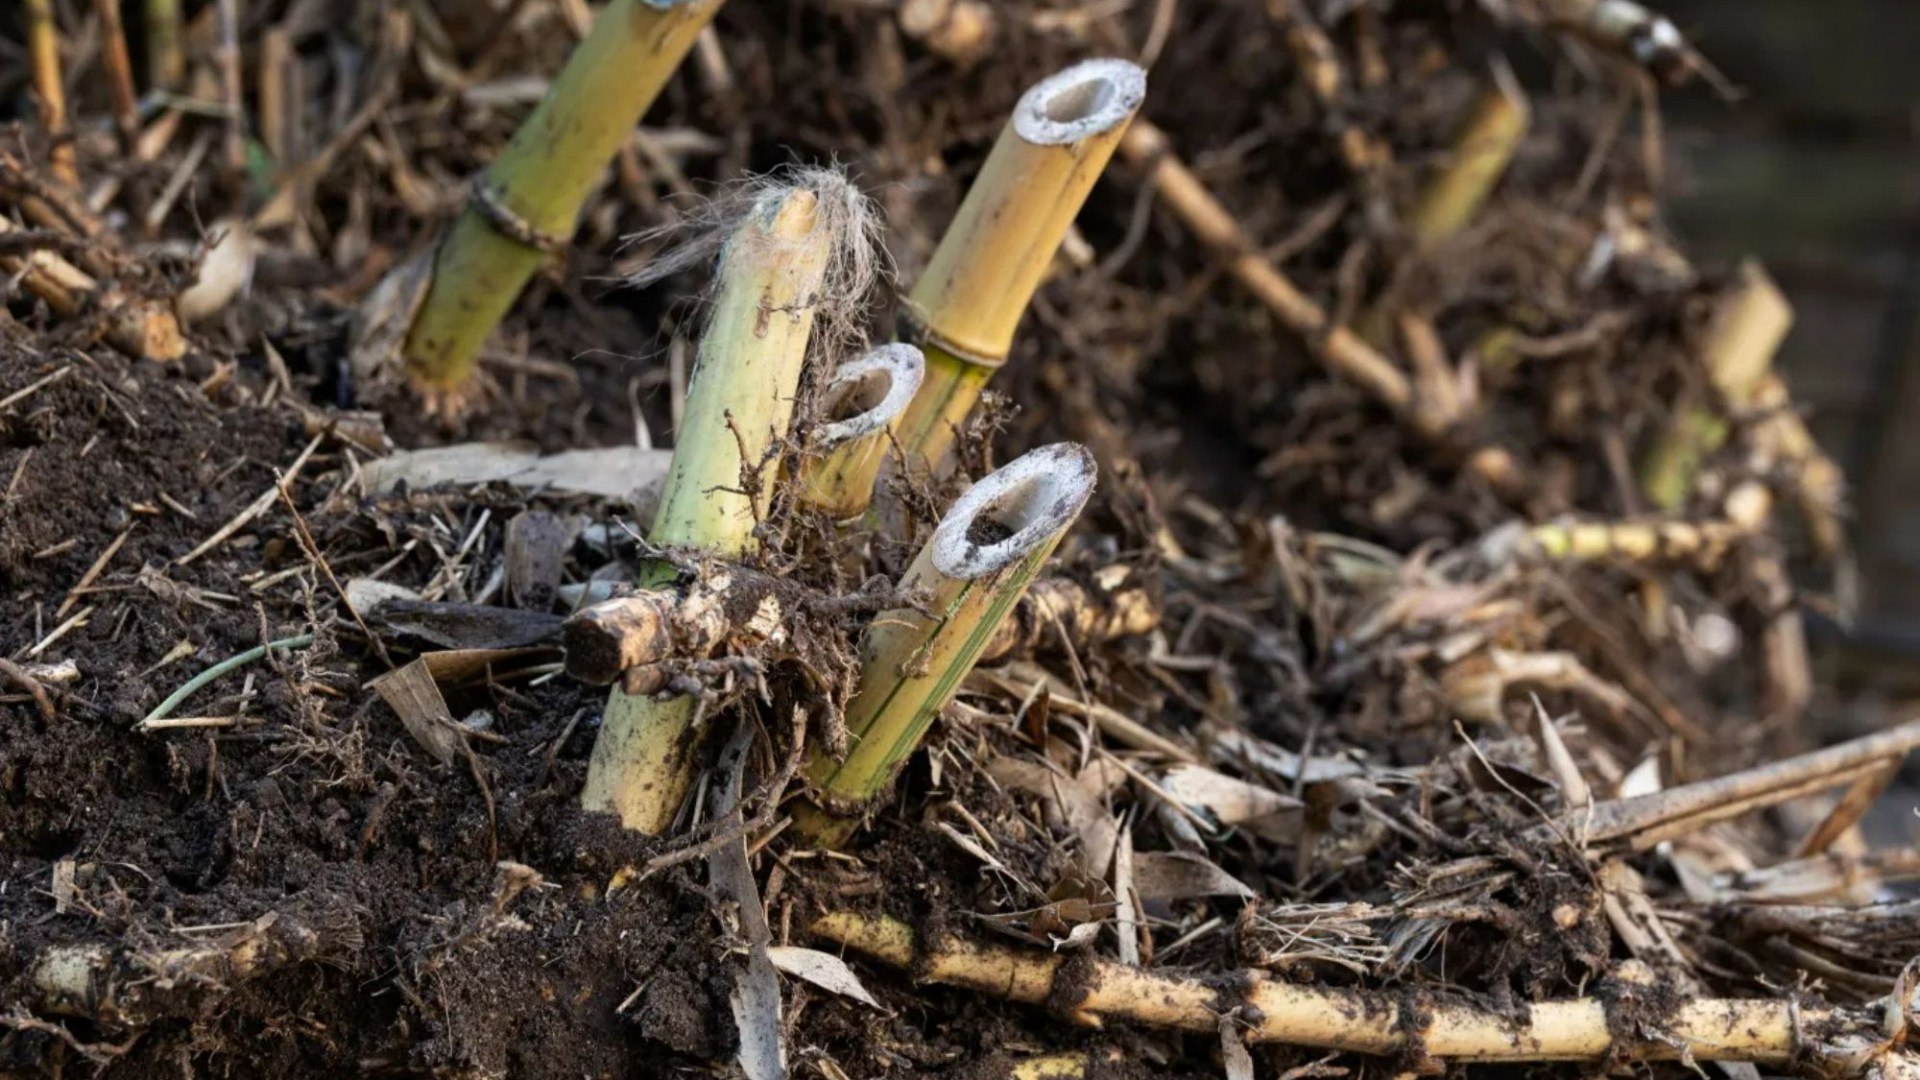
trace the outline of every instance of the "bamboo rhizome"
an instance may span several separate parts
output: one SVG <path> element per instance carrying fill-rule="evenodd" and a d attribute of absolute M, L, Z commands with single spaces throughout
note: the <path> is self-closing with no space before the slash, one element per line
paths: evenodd
<path fill-rule="evenodd" d="M 926 268 L 907 299 L 902 315 L 908 334 L 926 350 L 926 380 L 895 428 L 895 436 L 911 462 L 930 468 L 939 466 L 989 378 L 1007 358 L 1017 326 L 1073 221 L 1145 96 L 1144 70 L 1122 59 L 1095 59 L 1066 68 L 1035 85 L 1022 96 Z"/>
<path fill-rule="evenodd" d="M 756 529 L 768 510 L 778 444 L 786 437 L 816 315 L 844 222 L 811 188 L 775 186 L 756 203 L 725 244 L 718 272 L 718 291 L 690 381 L 685 411 L 650 540 L 655 544 L 729 558 L 745 556 L 758 548 Z M 691 765 L 698 745 L 694 698 L 635 695 L 617 686 L 611 693 L 590 763 L 581 803 L 587 810 L 616 812 L 625 828 L 656 835 L 670 826 L 691 783 Z M 670 570 L 656 566 L 643 577 L 642 585 L 660 585 Z"/>
<path fill-rule="evenodd" d="M 724 0 L 612 0 L 534 111 L 520 126 L 507 147 L 474 187 L 468 204 L 434 254 L 432 276 L 403 348 L 407 370 L 419 386 L 436 390 L 454 390 L 468 378 L 485 341 L 538 267 L 571 237 L 584 200 Z"/>
<path fill-rule="evenodd" d="M 1791 328 L 1794 312 L 1782 293 L 1759 265 L 1750 261 L 1740 267 L 1740 283 L 1718 303 L 1700 355 L 1711 389 L 1728 410 L 1751 408 L 1770 370 L 1773 356 Z M 1704 403 L 1686 406 L 1648 450 L 1640 465 L 1641 485 L 1651 504 L 1662 510 L 1675 510 L 1688 499 L 1705 458 L 1725 442 L 1729 426 L 1722 412 Z"/>
<path fill-rule="evenodd" d="M 1389 991 L 1299 985 L 1252 970 L 1214 979 L 1150 970 L 1096 958 L 1083 963 L 1068 956 L 970 941 L 949 933 L 923 937 L 905 924 L 887 917 L 833 911 L 812 924 L 813 933 L 905 970 L 918 979 L 1048 1007 L 1076 1022 L 1095 1027 L 1110 1019 L 1197 1033 L 1214 1033 L 1224 1011 L 1239 1006 L 1245 1041 L 1398 1056 L 1407 1061 L 1609 1061 L 1686 1060 L 1747 1061 L 1779 1066 L 1798 1061 L 1860 1062 L 1878 1052 L 1894 1054 L 1904 1070 L 1914 1067 L 1910 1055 L 1887 1037 L 1898 1028 L 1901 1008 L 1830 1009 L 1796 1000 L 1694 998 L 1657 1013 L 1655 1026 L 1622 1021 L 1618 1004 L 1654 990 L 1654 972 L 1637 961 L 1622 962 L 1607 995 L 1534 1002 L 1509 1013 Z"/>
<path fill-rule="evenodd" d="M 806 767 L 814 802 L 795 811 L 797 835 L 815 844 L 837 846 L 850 836 L 870 802 L 889 786 L 1043 564 L 1077 517 L 1094 489 L 1097 471 L 1091 454 L 1078 444 L 1060 443 L 1033 450 L 977 482 L 956 501 L 903 577 L 900 588 L 927 598 L 918 610 L 889 611 L 874 618 L 862 642 L 860 679 L 844 716 L 850 746 L 843 759 L 817 748 Z"/>
<path fill-rule="evenodd" d="M 796 465 L 801 484 L 803 502 L 841 521 L 857 517 L 868 508 L 879 472 L 892 446 L 891 429 L 921 387 L 925 370 L 924 352 L 914 345 L 896 343 L 881 346 L 838 369 L 825 391 L 826 422 L 815 431 L 813 443 Z"/>

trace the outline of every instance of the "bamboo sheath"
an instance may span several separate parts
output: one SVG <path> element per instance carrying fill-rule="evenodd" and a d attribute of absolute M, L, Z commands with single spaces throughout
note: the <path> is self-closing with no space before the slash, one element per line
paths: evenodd
<path fill-rule="evenodd" d="M 889 785 L 952 696 L 1093 492 L 1096 469 L 1090 453 L 1078 444 L 1060 443 L 1034 450 L 982 479 L 958 499 L 904 576 L 901 587 L 929 597 L 919 610 L 890 611 L 875 618 L 862 644 L 860 680 L 844 716 L 851 746 L 843 761 L 816 749 L 806 769 L 816 802 L 795 812 L 798 834 L 817 843 L 836 844 L 852 833 L 866 804 Z"/>
<path fill-rule="evenodd" d="M 611 0 L 542 100 L 483 178 L 474 202 L 461 214 L 435 255 L 432 280 L 404 347 L 408 371 L 424 386 L 447 389 L 466 379 L 486 339 L 553 247 L 572 235 L 581 206 L 617 152 L 724 0 Z"/>
<path fill-rule="evenodd" d="M 904 316 L 926 354 L 926 374 L 921 389 L 895 427 L 895 437 L 911 460 L 932 468 L 940 463 L 993 371 L 1005 361 L 1019 322 L 1073 220 L 1117 146 L 1145 94 L 1145 74 L 1138 66 L 1122 60 L 1102 59 L 1079 63 L 1036 84 L 1021 98 L 928 265 L 906 301 Z"/>
<path fill-rule="evenodd" d="M 759 546 L 755 529 L 764 516 L 778 464 L 771 457 L 789 425 L 817 304 L 835 237 L 819 220 L 817 196 L 809 190 L 795 189 L 770 198 L 754 210 L 729 241 L 720 261 L 720 289 L 689 385 L 686 407 L 650 541 L 736 559 Z M 585 809 L 614 811 L 627 828 L 656 835 L 670 825 L 691 782 L 691 762 L 697 741 L 692 730 L 695 702 L 684 696 L 663 700 L 613 689 L 581 796 Z M 659 568 L 642 585 L 661 584 Z"/>

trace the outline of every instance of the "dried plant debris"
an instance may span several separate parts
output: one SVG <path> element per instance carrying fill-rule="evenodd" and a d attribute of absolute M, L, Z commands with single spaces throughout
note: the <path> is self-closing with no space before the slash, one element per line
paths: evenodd
<path fill-rule="evenodd" d="M 1845 562 L 1846 490 L 1772 362 L 1793 310 L 1758 266 L 1693 265 L 1664 225 L 1655 97 L 1719 75 L 1655 6 L 1576 0 L 1430 5 L 1244 0 L 1230 3 L 850 2 L 723 6 L 588 195 L 568 237 L 521 232 L 525 286 L 459 393 L 422 402 L 365 359 L 403 351 L 449 222 L 476 214 L 510 228 L 514 194 L 474 188 L 587 33 L 594 4 L 361 4 L 339 19 L 304 1 L 31 5 L 0 188 L 0 624 L 0 1074 L 29 1076 L 340 1075 L 619 1077 L 736 1069 L 752 1076 L 1372 1076 L 1517 1060 L 1533 1071 L 1911 1076 L 1920 853 L 1866 842 L 1868 809 L 1897 799 L 1920 720 L 1844 730 L 1798 619 Z M 1048 212 L 1046 245 L 1005 243 L 981 273 L 1033 303 L 993 310 L 1012 347 L 948 364 L 905 306 L 1025 89 L 1078 69 L 1028 105 L 1057 127 L 1105 116 L 1100 152 L 1049 158 L 1080 212 Z M 646 837 L 580 806 L 610 689 L 685 722 L 668 752 L 691 780 Z M 828 227 L 790 304 L 741 293 L 724 328 L 716 268 L 777 209 Z M 702 347 L 792 331 L 790 391 L 754 410 L 688 400 Z M 895 342 L 896 409 L 862 429 L 859 466 L 815 484 L 850 405 L 880 405 L 879 385 L 832 386 L 871 342 Z M 746 508 L 723 546 L 657 527 L 681 448 L 721 463 L 680 498 Z M 914 557 L 935 547 L 978 571 L 989 611 L 967 610 Z M 909 731 L 872 722 L 864 686 L 916 688 Z M 925 387 L 977 395 L 972 414 L 903 439 L 898 416 L 945 416 Z M 1053 554 L 994 570 L 979 553 L 1029 551 L 1040 521 Z M 819 781 L 880 757 L 848 801 Z M 1017 461 L 1032 484 L 978 484 Z"/>

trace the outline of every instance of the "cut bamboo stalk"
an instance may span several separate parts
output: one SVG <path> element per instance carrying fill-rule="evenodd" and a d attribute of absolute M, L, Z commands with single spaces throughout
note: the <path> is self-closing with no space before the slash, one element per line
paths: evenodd
<path fill-rule="evenodd" d="M 882 346 L 837 370 L 826 391 L 827 411 L 832 419 L 818 430 L 813 448 L 798 464 L 803 502 L 842 521 L 862 514 L 871 502 L 876 479 L 893 443 L 890 429 L 912 401 L 923 381 L 926 361 L 921 349 L 903 343 Z"/>
<path fill-rule="evenodd" d="M 1528 129 L 1531 114 L 1524 98 L 1510 79 L 1502 78 L 1484 92 L 1453 143 L 1445 165 L 1427 183 L 1409 217 L 1409 226 L 1420 249 L 1430 252 L 1460 232 L 1476 216 L 1502 178 Z"/>
<path fill-rule="evenodd" d="M 1060 443 L 1033 450 L 977 482 L 956 501 L 902 579 L 901 588 L 929 596 L 922 609 L 893 611 L 875 617 L 862 643 L 860 680 L 844 715 L 851 748 L 841 761 L 822 748 L 813 752 L 807 771 L 816 802 L 796 809 L 796 834 L 815 844 L 839 845 L 853 832 L 870 801 L 889 786 L 1045 561 L 1092 495 L 1097 471 L 1091 454 L 1078 444 Z"/>
<path fill-rule="evenodd" d="M 1404 1061 L 1700 1060 L 1747 1061 L 1779 1066 L 1812 1055 L 1855 1051 L 1884 1042 L 1881 1015 L 1874 1009 L 1831 1009 L 1795 999 L 1691 999 L 1660 1010 L 1651 1022 L 1616 1015 L 1615 997 L 1631 1000 L 1636 987 L 1652 981 L 1652 972 L 1636 960 L 1620 964 L 1616 994 L 1524 1004 L 1512 1012 L 1497 1012 L 1404 990 L 1374 991 L 1292 984 L 1252 970 L 1205 978 L 1161 973 L 1076 954 L 1071 957 L 969 941 L 948 932 L 923 940 L 905 923 L 886 917 L 834 911 L 813 923 L 812 933 L 914 974 L 916 978 L 1029 1004 L 1045 1004 L 1076 1022 L 1096 1027 L 1111 1019 L 1197 1033 L 1215 1033 L 1223 1012 L 1239 1004 L 1245 1040 L 1400 1057 Z"/>
<path fill-rule="evenodd" d="M 178 91 L 185 82 L 186 66 L 183 44 L 183 16 L 179 0 L 146 0 L 145 21 L 149 83 L 156 89 Z"/>
<path fill-rule="evenodd" d="M 23 285 L 56 313 L 71 318 L 93 310 L 103 313 L 105 339 L 118 350 L 134 358 L 169 362 L 185 354 L 186 343 L 174 312 L 164 304 L 130 297 L 115 288 L 108 288 L 52 251 L 36 250 L 25 254 L 0 256 L 0 270 L 19 277 Z M 16 226 L 0 215 L 0 237 L 14 231 Z"/>
<path fill-rule="evenodd" d="M 404 347 L 407 369 L 418 383 L 437 389 L 455 388 L 469 376 L 485 341 L 538 267 L 572 236 L 583 201 L 724 0 L 614 0 L 602 12 L 545 97 L 477 185 L 468 206 L 442 242 L 435 257 L 432 280 Z"/>
<path fill-rule="evenodd" d="M 732 236 L 721 257 L 718 296 L 696 360 L 684 416 L 650 540 L 656 545 L 694 549 L 723 558 L 738 558 L 758 548 L 756 528 L 765 515 L 777 466 L 772 456 L 788 429 L 817 306 L 838 235 L 826 225 L 813 190 L 784 188 L 764 198 Z M 613 689 L 591 758 L 581 804 L 588 810 L 616 812 L 625 828 L 656 835 L 670 825 L 691 782 L 691 763 L 698 744 L 692 726 L 695 701 L 683 696 L 664 701 Z M 641 584 L 657 585 L 665 575 L 657 567 Z"/>
<path fill-rule="evenodd" d="M 116 125 L 123 149 L 130 149 L 138 134 L 138 100 L 120 7 L 120 0 L 96 0 L 95 7 L 101 35 L 101 60 L 106 73 Z"/>
<path fill-rule="evenodd" d="M 1727 409 L 1751 408 L 1778 348 L 1792 326 L 1793 312 L 1785 298 L 1758 263 L 1749 261 L 1740 268 L 1740 284 L 1720 301 L 1702 349 L 1702 363 L 1712 389 Z M 1687 407 L 1649 449 L 1641 465 L 1641 484 L 1652 506 L 1666 510 L 1677 509 L 1689 497 L 1703 460 L 1724 442 L 1729 428 L 1722 412 L 1704 403 Z"/>
<path fill-rule="evenodd" d="M 1145 95 L 1145 72 L 1122 59 L 1084 61 L 1041 81 L 1024 94 L 902 310 L 912 336 L 926 351 L 926 374 L 921 388 L 893 432 L 911 462 L 938 467 L 990 376 L 1005 361 L 1020 320 L 1073 221 Z"/>
<path fill-rule="evenodd" d="M 74 150 L 70 140 L 60 52 L 60 36 L 55 20 L 52 0 L 24 0 L 25 29 L 33 87 L 42 124 L 51 139 L 50 162 L 53 175 L 69 187 L 79 186 Z"/>

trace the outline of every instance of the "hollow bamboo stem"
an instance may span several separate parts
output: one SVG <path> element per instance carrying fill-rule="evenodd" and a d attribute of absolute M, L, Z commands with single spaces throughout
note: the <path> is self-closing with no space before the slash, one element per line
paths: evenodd
<path fill-rule="evenodd" d="M 61 64 L 59 31 L 55 20 L 52 0 L 24 0 L 25 28 L 33 88 L 42 123 L 52 141 L 50 163 L 54 177 L 70 187 L 79 185 L 73 146 L 69 140 L 67 105 Z"/>
<path fill-rule="evenodd" d="M 548 92 L 480 182 L 473 199 L 442 242 L 435 257 L 432 281 L 404 347 L 408 371 L 422 385 L 443 389 L 455 387 L 468 377 L 485 340 L 551 250 L 568 241 L 587 195 L 724 0 L 614 0 L 603 10 Z"/>
<path fill-rule="evenodd" d="M 186 66 L 183 45 L 183 16 L 179 0 L 145 0 L 145 21 L 149 83 L 157 89 L 178 90 L 185 82 Z"/>
<path fill-rule="evenodd" d="M 1791 327 L 1794 313 L 1782 293 L 1757 263 L 1748 262 L 1740 268 L 1741 283 L 1719 303 L 1703 347 L 1702 362 L 1712 389 L 1727 409 L 1751 408 L 1777 350 Z M 1729 428 L 1722 412 L 1702 403 L 1686 408 L 1648 450 L 1641 466 L 1641 484 L 1652 506 L 1667 510 L 1677 509 L 1687 500 L 1704 459 L 1724 442 Z"/>
<path fill-rule="evenodd" d="M 1016 328 L 1070 226 L 1145 95 L 1145 73 L 1127 61 L 1104 59 L 1082 62 L 1041 81 L 1023 95 L 927 267 L 907 299 L 904 312 L 926 353 L 926 374 L 920 390 L 895 426 L 895 436 L 911 462 L 937 467 L 990 376 L 1006 359 Z"/>
<path fill-rule="evenodd" d="M 719 292 L 690 382 L 686 408 L 650 540 L 657 545 L 688 548 L 731 559 L 757 548 L 756 527 L 765 515 L 777 466 L 773 454 L 788 430 L 818 300 L 836 236 L 819 215 L 816 195 L 807 189 L 790 189 L 763 200 L 729 241 L 721 259 Z M 585 809 L 616 812 L 626 828 L 656 835 L 670 825 L 691 782 L 694 700 L 683 696 L 664 701 L 612 690 L 581 798 Z M 658 584 L 663 575 L 657 568 L 641 584 Z"/>
<path fill-rule="evenodd" d="M 922 941 L 908 925 L 890 918 L 835 911 L 814 922 L 813 933 L 915 974 L 917 978 L 1030 1004 L 1046 1004 L 1078 1022 L 1096 1027 L 1111 1019 L 1198 1033 L 1214 1033 L 1224 1010 L 1240 999 L 1246 1040 L 1374 1054 L 1398 1054 L 1411 1061 L 1672 1060 L 1678 1058 L 1782 1064 L 1880 1032 L 1877 1017 L 1790 1000 L 1696 998 L 1659 1012 L 1652 1023 L 1614 1015 L 1623 1006 L 1595 997 L 1532 1003 L 1512 1014 L 1392 992 L 1295 985 L 1255 971 L 1233 972 L 1230 978 L 1197 979 L 1136 968 L 1101 959 L 1084 960 L 969 941 L 948 933 Z M 1621 977 L 1621 999 L 1631 999 L 1635 980 Z"/>
<path fill-rule="evenodd" d="M 57 314 L 72 318 L 90 311 L 100 311 L 104 322 L 104 337 L 113 347 L 133 358 L 165 361 L 176 359 L 185 354 L 186 344 L 174 312 L 164 304 L 134 298 L 101 283 L 52 251 L 36 250 L 24 254 L 0 256 L 0 271 L 19 278 L 26 289 L 44 301 Z M 16 227 L 0 215 L 0 237 L 14 231 Z"/>
<path fill-rule="evenodd" d="M 1093 492 L 1096 470 L 1091 454 L 1078 444 L 1060 443 L 1031 451 L 974 484 L 953 506 L 906 573 L 901 587 L 929 596 L 922 609 L 887 612 L 875 618 L 862 644 L 861 675 L 844 717 L 852 746 L 842 761 L 817 749 L 806 768 L 817 801 L 796 811 L 797 834 L 817 844 L 836 845 L 850 835 L 866 807 L 891 782 L 955 691 Z"/>
<path fill-rule="evenodd" d="M 1455 140 L 1445 165 L 1428 181 L 1409 217 L 1409 226 L 1421 250 L 1431 251 L 1461 231 L 1476 216 L 1504 174 L 1527 131 L 1530 119 L 1528 105 L 1517 89 L 1503 80 L 1483 93 Z"/>
<path fill-rule="evenodd" d="M 925 357 L 919 347 L 903 344 L 884 345 L 838 370 L 826 390 L 829 409 L 841 403 L 859 411 L 830 422 L 820 428 L 813 449 L 798 464 L 803 502 L 842 521 L 855 517 L 867 510 L 880 469 L 892 445 L 891 428 L 913 399 L 924 379 Z"/>

